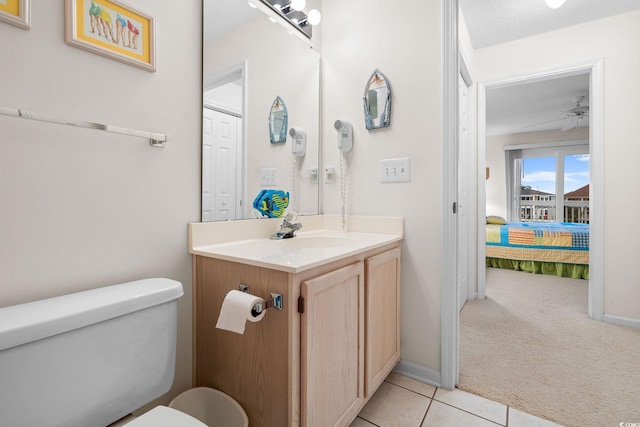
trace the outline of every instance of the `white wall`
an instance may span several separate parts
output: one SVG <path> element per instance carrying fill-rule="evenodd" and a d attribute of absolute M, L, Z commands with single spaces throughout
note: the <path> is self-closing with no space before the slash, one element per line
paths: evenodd
<path fill-rule="evenodd" d="M 348 154 L 348 214 L 399 216 L 405 217 L 405 235 L 402 258 L 402 360 L 423 369 L 422 376 L 440 375 L 440 299 L 442 200 L 442 12 L 440 2 L 384 2 L 323 0 L 322 37 L 323 91 L 322 128 L 324 165 L 333 164 L 338 171 L 339 159 L 333 122 L 337 119 L 351 121 L 354 131 L 353 151 Z M 389 78 L 392 91 L 391 127 L 369 131 L 365 128 L 362 97 L 367 80 L 376 67 Z M 390 184 L 379 182 L 379 163 L 382 158 L 411 157 L 411 182 Z M 324 213 L 340 213 L 340 185 L 338 180 L 332 184 L 324 184 Z"/>
<path fill-rule="evenodd" d="M 604 148 L 604 314 L 629 319 L 640 319 L 640 289 L 637 277 L 632 267 L 638 258 L 635 244 L 640 238 L 640 229 L 632 225 L 634 220 L 625 213 L 640 210 L 640 199 L 629 196 L 629 189 L 635 187 L 633 173 L 637 168 L 637 160 L 640 156 L 640 146 L 637 142 L 638 129 L 636 120 L 640 115 L 640 105 L 635 94 L 640 93 L 640 80 L 637 75 L 640 68 L 640 57 L 637 53 L 637 42 L 640 38 L 640 12 L 633 12 L 556 31 L 473 52 L 477 81 L 487 81 L 537 70 L 604 57 L 605 142 Z"/>
<path fill-rule="evenodd" d="M 179 303 L 177 376 L 170 396 L 191 386 L 191 258 L 187 252 L 187 223 L 199 220 L 201 104 L 200 79 L 201 74 L 200 1 L 180 3 L 180 14 L 172 3 L 147 0 L 136 0 L 136 6 L 157 18 L 157 73 L 152 73 L 64 44 L 64 2 L 32 1 L 32 28 L 28 31 L 0 22 L 0 63 L 3 69 L 0 84 L 0 106 L 24 109 L 64 119 L 91 121 L 169 134 L 165 149 L 153 148 L 143 139 L 97 131 L 0 116 L 0 307 L 148 277 L 168 277 L 182 282 L 186 293 Z"/>

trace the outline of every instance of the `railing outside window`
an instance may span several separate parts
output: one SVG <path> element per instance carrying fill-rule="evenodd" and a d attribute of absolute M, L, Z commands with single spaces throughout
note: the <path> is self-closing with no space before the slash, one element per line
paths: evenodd
<path fill-rule="evenodd" d="M 564 204 L 564 222 L 568 222 L 581 223 L 589 224 L 590 220 L 589 211 L 589 200 L 569 200 L 565 199 Z"/>
<path fill-rule="evenodd" d="M 589 200 L 564 200 L 564 214 L 562 219 L 556 219 L 556 205 L 555 200 L 530 200 L 531 198 L 526 196 L 529 200 L 525 200 L 524 195 L 520 204 L 520 215 L 519 217 L 521 222 L 552 222 L 559 221 L 589 224 Z"/>

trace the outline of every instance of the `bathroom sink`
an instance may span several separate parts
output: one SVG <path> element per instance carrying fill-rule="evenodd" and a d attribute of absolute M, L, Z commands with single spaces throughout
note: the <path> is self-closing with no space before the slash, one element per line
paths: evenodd
<path fill-rule="evenodd" d="M 402 235 L 360 232 L 347 232 L 335 230 L 314 229 L 306 231 L 297 231 L 295 237 L 279 240 L 262 237 L 218 243 L 192 248 L 191 253 L 198 255 L 284 271 L 296 273 L 401 240 Z M 205 223 L 209 225 L 217 223 Z"/>
<path fill-rule="evenodd" d="M 284 246 L 292 248 L 328 248 L 345 246 L 352 243 L 352 239 L 336 236 L 297 236 L 293 238 L 280 240 L 280 243 Z"/>

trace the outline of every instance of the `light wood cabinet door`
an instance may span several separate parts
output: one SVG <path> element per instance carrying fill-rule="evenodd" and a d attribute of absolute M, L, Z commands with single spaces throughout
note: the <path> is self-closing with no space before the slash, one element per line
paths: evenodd
<path fill-rule="evenodd" d="M 304 299 L 304 311 L 301 316 L 301 426 L 306 427 L 322 427 L 347 426 L 358 413 L 364 401 L 364 262 L 359 262 L 302 282 L 301 287 L 301 295 Z"/>
<path fill-rule="evenodd" d="M 400 249 L 396 248 L 365 259 L 366 277 L 365 295 L 366 303 L 365 321 L 366 327 L 365 340 L 366 344 L 365 365 L 365 396 L 369 397 L 376 390 L 400 359 Z"/>

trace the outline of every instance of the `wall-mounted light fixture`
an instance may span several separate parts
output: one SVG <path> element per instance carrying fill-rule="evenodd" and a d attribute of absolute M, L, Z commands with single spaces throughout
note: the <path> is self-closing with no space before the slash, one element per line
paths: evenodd
<path fill-rule="evenodd" d="M 291 8 L 297 11 L 303 11 L 306 6 L 306 0 L 291 0 L 290 7 L 291 5 Z"/>
<path fill-rule="evenodd" d="M 303 12 L 306 5 L 306 0 L 259 0 L 282 17 L 295 28 L 304 34 L 308 38 L 312 38 L 312 26 L 320 23 L 321 19 L 321 13 L 316 9 L 312 9 L 307 13 Z"/>
<path fill-rule="evenodd" d="M 566 0 L 545 0 L 545 2 L 547 5 L 549 7 L 553 9 L 557 9 L 563 5 Z"/>

